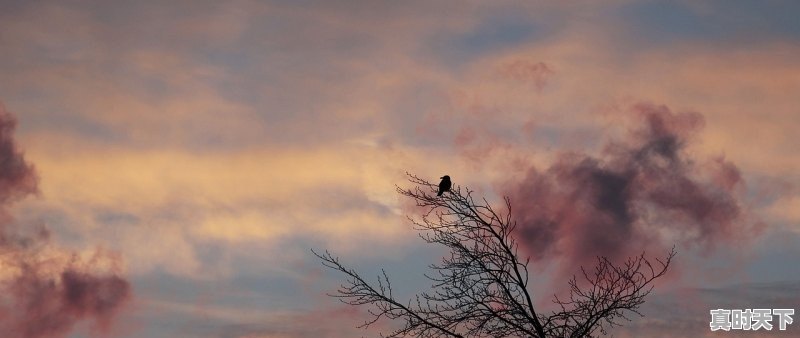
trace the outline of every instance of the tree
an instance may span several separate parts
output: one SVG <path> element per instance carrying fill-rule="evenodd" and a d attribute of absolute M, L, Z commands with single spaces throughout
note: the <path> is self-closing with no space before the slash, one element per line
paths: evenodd
<path fill-rule="evenodd" d="M 412 199 L 425 211 L 421 216 L 409 218 L 426 242 L 444 245 L 451 251 L 439 263 L 430 265 L 434 273 L 424 275 L 433 282 L 432 289 L 404 302 L 393 296 L 391 283 L 384 270 L 374 285 L 368 282 L 354 270 L 343 265 L 339 258 L 327 251 L 315 254 L 325 266 L 345 274 L 348 280 L 331 296 L 353 306 L 368 306 L 371 318 L 359 327 L 365 328 L 384 318 L 402 322 L 402 328 L 386 333 L 386 337 L 593 337 L 622 322 L 631 312 L 642 316 L 637 310 L 652 290 L 654 280 L 665 274 L 675 254 L 674 247 L 663 259 L 657 259 L 655 265 L 642 254 L 617 265 L 602 255 L 592 270 L 581 269 L 580 279 L 575 275 L 568 281 L 569 295 L 565 300 L 554 296 L 555 310 L 546 315 L 536 311 L 533 295 L 529 289 L 529 259 L 521 259 L 514 233 L 516 224 L 511 215 L 511 201 L 504 197 L 506 213 L 499 212 L 484 198 L 476 201 L 471 190 L 457 187 L 440 197 L 435 196 L 438 186 L 408 173 L 412 188 L 397 188 L 398 193 Z"/>

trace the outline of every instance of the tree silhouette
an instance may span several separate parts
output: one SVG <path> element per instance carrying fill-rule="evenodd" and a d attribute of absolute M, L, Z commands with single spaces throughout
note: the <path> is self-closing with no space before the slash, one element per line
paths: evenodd
<path fill-rule="evenodd" d="M 382 318 L 402 322 L 401 328 L 385 333 L 385 337 L 591 337 L 606 333 L 608 328 L 619 325 L 631 312 L 642 316 L 637 310 L 651 291 L 655 279 L 664 275 L 675 253 L 674 247 L 663 260 L 657 258 L 654 265 L 643 254 L 630 258 L 618 265 L 604 257 L 599 257 L 593 269 L 587 270 L 582 267 L 580 277 L 573 276 L 568 282 L 570 294 L 564 299 L 554 296 L 555 311 L 544 314 L 537 311 L 529 287 L 529 259 L 521 259 L 514 233 L 516 224 L 512 218 L 510 199 L 504 198 L 506 213 L 499 212 L 484 198 L 476 201 L 471 190 L 454 187 L 442 196 L 436 197 L 438 186 L 408 173 L 412 188 L 396 188 L 399 194 L 413 199 L 425 212 L 421 216 L 409 218 L 425 241 L 446 246 L 451 250 L 439 263 L 430 265 L 434 273 L 424 275 L 433 282 L 432 289 L 404 302 L 393 296 L 391 283 L 384 270 L 375 284 L 371 284 L 329 252 L 315 253 L 326 267 L 342 272 L 348 278 L 332 296 L 347 304 L 368 306 L 372 318 L 358 327 L 366 328 Z"/>

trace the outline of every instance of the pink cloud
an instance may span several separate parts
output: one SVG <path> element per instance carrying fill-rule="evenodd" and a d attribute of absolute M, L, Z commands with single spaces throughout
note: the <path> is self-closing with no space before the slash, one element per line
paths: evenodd
<path fill-rule="evenodd" d="M 118 265 L 118 258 L 98 251 L 93 259 L 83 263 L 76 253 L 56 247 L 49 242 L 50 232 L 43 226 L 35 230 L 32 235 L 22 235 L 31 230 L 23 228 L 7 215 L 7 209 L 11 202 L 37 191 L 37 177 L 32 165 L 27 163 L 12 137 L 17 123 L 13 116 L 0 105 L 0 213 L 5 216 L 0 221 L 0 262 L 4 267 L 4 277 L 0 282 L 2 293 L 0 305 L 0 332 L 11 334 L 16 337 L 29 338 L 66 337 L 76 323 L 85 319 L 93 320 L 93 329 L 100 333 L 106 332 L 110 329 L 113 317 L 118 313 L 131 297 L 131 286 L 119 273 L 101 274 L 93 272 L 98 268 L 98 259 L 109 259 L 114 267 Z"/>
<path fill-rule="evenodd" d="M 563 273 L 572 274 L 578 266 L 590 266 L 598 254 L 619 259 L 645 251 L 655 254 L 665 252 L 671 245 L 708 250 L 719 244 L 743 239 L 759 231 L 761 227 L 748 223 L 743 216 L 743 204 L 736 191 L 744 183 L 737 167 L 732 163 L 719 158 L 710 160 L 708 164 L 693 157 L 685 150 L 688 144 L 704 125 L 703 116 L 690 112 L 675 113 L 665 106 L 641 103 L 631 108 L 640 125 L 629 132 L 626 139 L 607 143 L 601 156 L 593 156 L 581 153 L 562 153 L 548 169 L 530 168 L 522 181 L 507 182 L 502 189 L 504 194 L 510 196 L 518 220 L 522 246 L 532 257 L 533 261 L 561 260 Z"/>
<path fill-rule="evenodd" d="M 498 68 L 498 72 L 502 77 L 511 79 L 518 82 L 533 85 L 537 90 L 541 91 L 546 85 L 555 72 L 553 71 L 551 66 L 543 62 L 538 62 L 522 59 L 517 60 L 505 63 Z"/>

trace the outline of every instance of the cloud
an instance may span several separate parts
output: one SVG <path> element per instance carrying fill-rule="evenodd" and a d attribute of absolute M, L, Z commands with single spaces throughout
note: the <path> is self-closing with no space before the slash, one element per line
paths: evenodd
<path fill-rule="evenodd" d="M 0 203 L 3 205 L 7 204 L 12 200 L 19 198 L 37 191 L 36 186 L 38 180 L 32 166 L 25 161 L 21 153 L 17 148 L 13 138 L 13 133 L 16 127 L 16 121 L 12 115 L 5 110 L 4 106 L 0 105 L 0 174 Z"/>
<path fill-rule="evenodd" d="M 63 234 L 77 246 L 95 242 L 125 253 L 126 266 L 132 274 L 148 273 L 160 269 L 174 275 L 202 278 L 229 276 L 241 267 L 225 265 L 226 260 L 202 259 L 202 245 L 217 245 L 219 251 L 214 257 L 245 256 L 282 266 L 283 253 L 308 254 L 295 240 L 310 241 L 343 254 L 359 252 L 373 246 L 386 249 L 374 252 L 376 256 L 392 255 L 416 239 L 403 222 L 394 188 L 394 183 L 402 183 L 404 164 L 418 164 L 418 170 L 441 171 L 444 160 L 430 161 L 424 152 L 373 142 L 360 136 L 357 140 L 315 147 L 286 147 L 268 146 L 227 151 L 190 152 L 179 148 L 168 147 L 144 150 L 90 142 L 61 135 L 39 135 L 26 144 L 29 157 L 36 161 L 40 173 L 48 179 L 40 186 L 44 199 L 22 203 L 29 212 L 52 215 L 52 231 Z M 356 242 L 353 238 L 369 239 Z M 57 150 L 51 144 L 61 144 Z"/>
<path fill-rule="evenodd" d="M 111 254 L 97 249 L 89 259 L 82 258 L 79 253 L 59 248 L 51 243 L 49 230 L 42 225 L 31 229 L 23 226 L 7 215 L 11 202 L 37 191 L 37 178 L 33 166 L 27 163 L 12 137 L 17 120 L 0 104 L 0 214 L 0 265 L 3 269 L 0 275 L 0 331 L 24 338 L 65 337 L 79 320 L 92 320 L 94 330 L 105 332 L 109 330 L 113 318 L 123 307 L 131 296 L 130 283 L 120 275 L 119 258 Z M 101 272 L 105 265 L 111 272 Z"/>
<path fill-rule="evenodd" d="M 649 253 L 660 254 L 676 243 L 679 247 L 710 249 L 723 243 L 735 243 L 759 232 L 760 227 L 743 218 L 743 205 L 738 192 L 744 182 L 737 167 L 723 158 L 700 160 L 693 157 L 687 147 L 704 125 L 702 115 L 691 112 L 672 112 L 668 107 L 645 103 L 639 103 L 630 108 L 640 125 L 631 130 L 624 140 L 607 142 L 602 154 L 596 156 L 575 152 L 560 154 L 554 164 L 543 170 L 532 167 L 522 181 L 509 181 L 503 187 L 503 193 L 509 196 L 518 221 L 521 245 L 537 262 L 558 259 L 564 272 L 571 274 L 579 266 L 589 266 L 599 254 L 616 260 L 637 254 L 646 249 Z"/>
<path fill-rule="evenodd" d="M 20 138 L 43 180 L 38 186 L 44 200 L 21 200 L 14 215 L 20 223 L 48 214 L 45 239 L 38 239 L 37 228 L 0 223 L 5 228 L 29 233 L 3 232 L 5 241 L 55 249 L 54 242 L 87 248 L 99 243 L 124 253 L 128 275 L 160 271 L 193 278 L 222 278 L 233 269 L 253 270 L 253 264 L 229 264 L 231 256 L 246 255 L 253 262 L 290 274 L 282 260 L 308 253 L 297 237 L 355 256 L 397 256 L 393 250 L 417 239 L 402 234 L 407 224 L 391 213 L 398 205 L 392 184 L 402 184 L 403 169 L 434 179 L 448 172 L 456 183 L 479 189 L 500 181 L 523 182 L 532 168 L 554 186 L 590 195 L 622 189 L 618 203 L 631 209 L 589 204 L 590 198 L 579 194 L 571 223 L 577 229 L 595 214 L 603 236 L 572 236 L 564 228 L 548 235 L 561 241 L 544 250 L 549 258 L 592 256 L 575 248 L 598 251 L 617 242 L 616 234 L 658 248 L 677 238 L 701 248 L 725 241 L 739 227 L 706 227 L 696 224 L 704 219 L 725 223 L 727 207 L 736 224 L 748 211 L 738 198 L 746 177 L 748 194 L 755 174 L 797 182 L 800 163 L 793 137 L 797 124 L 798 52 L 793 41 L 752 41 L 739 46 L 648 39 L 631 43 L 624 31 L 634 22 L 618 11 L 628 0 L 608 4 L 448 2 L 362 5 L 275 3 L 244 1 L 185 6 L 179 3 L 125 5 L 110 3 L 65 4 L 21 2 L 0 10 L 0 39 L 5 45 L 0 71 L 7 75 L 0 88 L 19 111 L 25 111 Z M 703 111 L 703 133 L 669 126 L 690 147 L 677 147 L 683 171 L 670 178 L 661 171 L 646 173 L 624 154 L 602 149 L 604 137 L 618 137 L 621 149 L 642 148 L 652 135 L 615 135 L 620 120 L 606 112 L 642 99 L 669 103 L 671 109 Z M 796 223 L 796 198 L 776 201 L 768 210 L 775 219 Z M 11 179 L 19 187 L 8 191 L 6 204 L 29 195 L 31 184 Z M 571 203 L 563 190 L 555 189 L 546 195 L 563 201 L 547 201 L 547 210 Z M 670 228 L 645 225 L 643 219 L 686 219 Z M 504 39 L 517 22 L 530 31 L 520 40 Z M 647 166 L 659 166 L 663 156 L 651 152 Z M 626 195 L 624 189 L 636 186 L 643 193 Z M 695 196 L 676 204 L 673 196 Z M 70 265 L 68 257 L 56 255 L 63 266 Z M 486 37 L 508 42 L 500 48 Z M 708 194 L 723 196 L 709 205 Z M 612 226 L 627 218 L 629 226 Z M 668 190 L 664 181 L 678 182 Z"/>
<path fill-rule="evenodd" d="M 552 67 L 543 62 L 535 62 L 528 60 L 515 60 L 506 63 L 499 67 L 498 72 L 502 77 L 516 81 L 520 83 L 533 85 L 537 90 L 541 91 L 547 83 L 549 79 L 554 73 Z"/>

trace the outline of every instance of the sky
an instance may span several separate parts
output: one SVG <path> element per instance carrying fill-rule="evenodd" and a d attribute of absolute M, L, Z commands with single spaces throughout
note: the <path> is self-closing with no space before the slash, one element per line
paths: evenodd
<path fill-rule="evenodd" d="M 405 298 L 430 286 L 422 275 L 444 252 L 421 241 L 404 216 L 413 211 L 395 189 L 407 186 L 406 171 L 435 182 L 443 175 L 493 201 L 507 195 L 520 228 L 521 251 L 532 258 L 532 291 L 541 305 L 578 269 L 598 255 L 621 258 L 644 251 L 656 255 L 676 247 L 676 261 L 632 322 L 613 331 L 617 337 L 796 336 L 800 323 L 783 332 L 709 332 L 710 309 L 800 308 L 800 158 L 795 137 L 800 124 L 800 4 L 793 1 L 235 1 L 0 1 L 0 289 L 0 330 L 22 338 L 151 337 L 293 338 L 375 336 L 388 322 L 367 331 L 354 328 L 368 318 L 364 309 L 348 307 L 329 297 L 344 277 L 322 267 L 310 249 L 330 250 L 368 277 L 384 269 Z"/>

